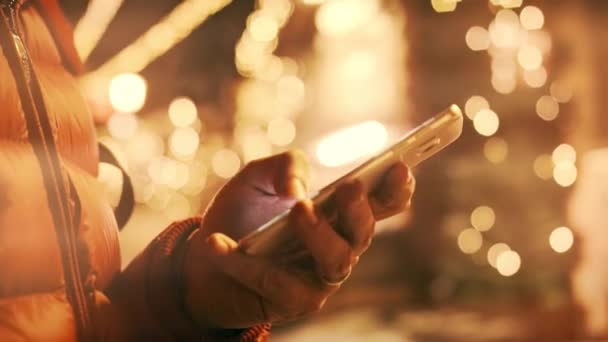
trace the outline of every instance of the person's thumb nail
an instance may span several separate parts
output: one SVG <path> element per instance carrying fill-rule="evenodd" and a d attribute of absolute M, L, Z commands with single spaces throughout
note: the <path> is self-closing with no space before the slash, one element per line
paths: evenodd
<path fill-rule="evenodd" d="M 301 200 L 306 198 L 306 188 L 304 184 L 300 178 L 293 176 L 292 176 L 288 178 L 286 186 L 286 194 L 299 200 Z"/>
<path fill-rule="evenodd" d="M 207 243 L 215 253 L 220 254 L 225 254 L 233 250 L 236 247 L 232 245 L 235 243 L 225 236 L 221 234 L 213 234 L 207 238 Z"/>

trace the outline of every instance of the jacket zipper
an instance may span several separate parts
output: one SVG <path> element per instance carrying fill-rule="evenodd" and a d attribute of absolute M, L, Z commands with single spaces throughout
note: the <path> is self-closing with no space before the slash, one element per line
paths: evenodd
<path fill-rule="evenodd" d="M 26 105 L 34 114 L 35 118 L 25 116 L 28 123 L 28 134 L 41 141 L 39 148 L 44 149 L 37 156 L 42 169 L 47 193 L 52 192 L 51 196 L 55 195 L 54 202 L 58 207 L 56 212 L 51 208 L 51 215 L 62 215 L 62 217 L 54 217 L 56 230 L 62 230 L 58 235 L 68 295 L 72 300 L 75 321 L 80 339 L 87 340 L 91 339 L 92 327 L 90 306 L 83 286 L 76 243 L 76 233 L 78 221 L 70 218 L 68 204 L 67 191 L 61 177 L 61 169 L 53 135 L 48 124 L 48 116 L 45 108 L 40 108 L 43 99 L 35 100 L 35 96 L 40 95 L 40 86 L 37 82 L 29 55 L 20 33 L 17 18 L 17 7 L 19 0 L 0 0 L 0 8 L 8 25 L 10 37 L 14 46 L 14 52 L 19 61 L 19 68 L 13 68 L 13 74 L 16 78 L 19 72 L 25 82 L 23 91 L 19 91 L 21 102 L 27 101 Z M 5 52 L 5 56 L 9 58 L 9 54 Z M 40 130 L 32 129 L 33 126 Z"/>

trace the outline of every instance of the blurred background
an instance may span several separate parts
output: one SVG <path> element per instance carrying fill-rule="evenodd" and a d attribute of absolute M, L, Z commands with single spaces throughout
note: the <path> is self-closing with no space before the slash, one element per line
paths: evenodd
<path fill-rule="evenodd" d="M 120 233 L 124 265 L 171 221 L 201 213 L 219 188 L 249 161 L 296 147 L 309 154 L 313 173 L 312 190 L 322 187 L 451 103 L 459 104 L 468 115 L 462 139 L 415 170 L 418 184 L 412 211 L 379 224 L 376 240 L 340 293 L 316 317 L 274 327 L 274 341 L 554 341 L 608 337 L 608 235 L 605 214 L 608 204 L 608 115 L 604 114 L 608 91 L 608 1 L 596 0 L 175 0 L 157 1 L 135 0 L 62 1 L 75 25 L 76 46 L 89 71 L 80 79 L 96 119 L 100 140 L 113 150 L 132 176 L 138 206 L 128 226 Z M 103 164 L 99 178 L 107 185 L 107 197 L 116 204 L 122 181 L 118 170 Z"/>

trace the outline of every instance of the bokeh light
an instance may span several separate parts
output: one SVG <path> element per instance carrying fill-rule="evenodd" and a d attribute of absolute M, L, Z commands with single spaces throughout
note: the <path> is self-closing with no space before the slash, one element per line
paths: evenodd
<path fill-rule="evenodd" d="M 497 260 L 499 255 L 506 251 L 509 251 L 511 248 L 505 243 L 495 243 L 488 249 L 487 256 L 487 260 L 490 265 L 495 268 L 497 267 Z"/>
<path fill-rule="evenodd" d="M 533 168 L 535 174 L 540 178 L 544 180 L 552 179 L 551 178 L 553 174 L 553 169 L 554 165 L 552 160 L 552 156 L 547 154 L 543 154 L 534 159 Z"/>
<path fill-rule="evenodd" d="M 490 230 L 493 226 L 495 222 L 496 217 L 494 211 L 491 207 L 485 206 L 480 206 L 475 208 L 471 214 L 470 219 L 472 226 L 479 231 L 483 232 Z"/>
<path fill-rule="evenodd" d="M 572 232 L 569 228 L 565 227 L 558 227 L 552 231 L 549 238 L 549 242 L 551 247 L 555 252 L 560 253 L 564 253 L 568 251 L 572 246 L 574 242 L 574 237 Z"/>
<path fill-rule="evenodd" d="M 129 73 L 116 75 L 110 82 L 109 89 L 109 97 L 112 107 L 117 111 L 125 113 L 133 113 L 139 111 L 145 103 L 147 91 L 147 84 L 143 77 L 137 74 Z"/>
<path fill-rule="evenodd" d="M 344 0 L 334 0 L 323 3 L 316 14 L 315 20 L 316 26 L 321 34 L 331 36 L 340 36 L 351 32 L 357 27 L 366 23 L 377 10 L 378 5 L 376 1 Z"/>
<path fill-rule="evenodd" d="M 518 272 L 521 266 L 521 260 L 520 255 L 516 252 L 512 250 L 507 250 L 499 254 L 496 260 L 496 268 L 500 274 L 506 277 L 512 276 Z"/>
<path fill-rule="evenodd" d="M 547 72 L 545 68 L 541 66 L 537 69 L 531 70 L 524 70 L 523 74 L 523 78 L 527 85 L 533 88 L 539 88 L 545 85 L 547 78 Z"/>
<path fill-rule="evenodd" d="M 261 42 L 268 42 L 274 39 L 277 35 L 279 30 L 279 26 L 277 22 L 273 17 L 272 14 L 267 11 L 260 10 L 253 13 L 248 19 L 248 28 L 250 33 L 254 40 Z"/>
<path fill-rule="evenodd" d="M 540 97 L 536 104 L 536 112 L 538 116 L 542 119 L 546 121 L 551 121 L 557 118 L 559 111 L 559 104 L 550 96 L 545 95 L 545 96 Z"/>
<path fill-rule="evenodd" d="M 137 117 L 133 114 L 129 113 L 116 113 L 111 116 L 107 123 L 107 128 L 111 136 L 116 139 L 123 140 L 127 140 L 133 137 L 137 133 L 138 127 L 138 121 Z"/>
<path fill-rule="evenodd" d="M 440 13 L 447 12 L 451 12 L 455 10 L 457 5 L 458 0 L 431 0 L 431 4 L 433 8 L 435 11 Z"/>
<path fill-rule="evenodd" d="M 185 127 L 190 125 L 194 123 L 198 116 L 198 112 L 196 104 L 189 98 L 185 97 L 178 97 L 171 102 L 169 108 L 169 116 L 172 123 L 177 127 Z"/>
<path fill-rule="evenodd" d="M 492 74 L 491 81 L 492 86 L 498 93 L 503 94 L 508 94 L 512 93 L 515 89 L 517 84 L 517 79 L 516 81 L 515 73 L 496 73 L 496 72 Z"/>
<path fill-rule="evenodd" d="M 550 94 L 557 102 L 562 103 L 567 103 L 572 99 L 573 93 L 572 87 L 568 83 L 564 81 L 553 81 L 550 87 Z"/>
<path fill-rule="evenodd" d="M 483 96 L 474 95 L 467 100 L 465 104 L 465 114 L 469 119 L 473 120 L 475 116 L 480 110 L 485 109 L 489 109 L 490 106 L 487 100 Z"/>
<path fill-rule="evenodd" d="M 227 179 L 232 177 L 239 171 L 241 164 L 240 158 L 238 156 L 234 151 L 227 149 L 222 149 L 214 153 L 211 163 L 214 173 L 219 177 Z"/>
<path fill-rule="evenodd" d="M 473 120 L 474 127 L 476 131 L 480 134 L 484 136 L 491 136 L 496 133 L 499 127 L 499 119 L 496 113 L 489 109 L 481 109 L 475 116 Z"/>
<path fill-rule="evenodd" d="M 561 161 L 554 166 L 553 173 L 553 178 L 557 184 L 563 187 L 568 187 L 572 185 L 576 181 L 577 177 L 577 169 L 575 165 L 571 162 L 566 160 L 567 161 Z"/>
<path fill-rule="evenodd" d="M 290 120 L 286 118 L 276 118 L 268 124 L 267 132 L 268 140 L 273 144 L 279 146 L 285 146 L 290 144 L 294 141 L 296 134 L 296 127 L 294 123 Z"/>
<path fill-rule="evenodd" d="M 526 70 L 532 70 L 539 69 L 542 65 L 543 58 L 542 53 L 538 47 L 531 45 L 523 45 L 519 50 L 517 55 L 517 59 L 521 67 Z"/>
<path fill-rule="evenodd" d="M 170 137 L 169 142 L 169 146 L 171 151 L 175 156 L 179 157 L 183 157 L 192 156 L 197 150 L 199 146 L 200 139 L 198 133 L 191 127 L 181 127 L 174 130 Z"/>
<path fill-rule="evenodd" d="M 483 242 L 483 238 L 480 232 L 473 228 L 468 228 L 460 232 L 458 236 L 457 241 L 458 246 L 463 253 L 468 254 L 472 254 L 477 252 L 482 246 Z"/>
<path fill-rule="evenodd" d="M 572 145 L 566 144 L 561 144 L 555 148 L 552 154 L 552 159 L 553 163 L 557 165 L 559 163 L 563 161 L 568 161 L 566 162 L 575 163 L 577 155 L 576 151 Z"/>
<path fill-rule="evenodd" d="M 542 12 L 538 7 L 534 6 L 526 6 L 521 10 L 520 15 L 520 20 L 522 27 L 528 30 L 536 30 L 542 28 L 544 24 L 544 16 Z"/>
<path fill-rule="evenodd" d="M 465 36 L 465 40 L 467 45 L 471 50 L 476 51 L 480 51 L 488 49 L 490 44 L 490 39 L 488 31 L 484 28 L 479 26 L 472 26 L 467 32 Z"/>
<path fill-rule="evenodd" d="M 508 154 L 508 146 L 507 142 L 503 138 L 497 137 L 492 137 L 485 142 L 483 152 L 484 150 L 484 155 L 491 163 L 498 164 L 502 162 L 507 158 Z"/>

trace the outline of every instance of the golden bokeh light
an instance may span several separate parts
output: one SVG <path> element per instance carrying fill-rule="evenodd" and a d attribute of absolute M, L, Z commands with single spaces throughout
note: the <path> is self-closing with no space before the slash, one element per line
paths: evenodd
<path fill-rule="evenodd" d="M 471 254 L 475 253 L 482 247 L 483 243 L 483 238 L 480 232 L 473 228 L 468 228 L 460 232 L 457 239 L 457 243 L 459 248 L 463 253 L 467 254 Z"/>
<path fill-rule="evenodd" d="M 535 174 L 540 178 L 544 180 L 552 179 L 551 178 L 553 174 L 553 169 L 554 165 L 552 160 L 552 156 L 547 154 L 542 154 L 535 159 L 533 165 L 533 169 Z"/>
<path fill-rule="evenodd" d="M 148 165 L 147 170 L 148 175 L 153 183 L 160 185 L 168 185 L 173 181 L 177 174 L 176 162 L 169 158 L 160 156 L 152 159 Z"/>
<path fill-rule="evenodd" d="M 557 102 L 562 103 L 567 103 L 572 99 L 573 93 L 572 87 L 568 83 L 564 81 L 553 81 L 550 87 L 550 94 Z"/>
<path fill-rule="evenodd" d="M 116 111 L 124 113 L 133 113 L 139 111 L 145 103 L 147 91 L 147 84 L 144 78 L 137 74 L 131 73 L 126 73 L 115 76 L 110 82 L 109 87 L 109 97 L 111 105 Z"/>
<path fill-rule="evenodd" d="M 348 56 L 342 67 L 343 77 L 345 80 L 352 81 L 361 81 L 370 79 L 375 73 L 377 66 L 377 59 L 375 55 L 367 51 L 359 51 L 353 53 Z"/>
<path fill-rule="evenodd" d="M 568 187 L 572 185 L 576 181 L 577 177 L 577 169 L 575 165 L 571 162 L 566 160 L 567 161 L 561 161 L 554 166 L 553 173 L 553 178 L 557 184 L 563 187 Z"/>
<path fill-rule="evenodd" d="M 577 156 L 576 149 L 575 151 L 574 147 L 568 144 L 561 144 L 555 148 L 552 154 L 552 160 L 555 165 L 563 161 L 566 161 L 571 163 L 575 163 Z"/>
<path fill-rule="evenodd" d="M 473 210 L 470 217 L 470 221 L 473 227 L 479 231 L 482 232 L 490 230 L 493 226 L 495 222 L 496 217 L 494 211 L 491 207 L 485 206 L 479 206 Z"/>
<path fill-rule="evenodd" d="M 496 0 L 497 4 L 498 5 L 502 6 L 504 8 L 515 8 L 519 7 L 523 4 L 523 0 Z"/>
<path fill-rule="evenodd" d="M 371 155 L 381 150 L 386 144 L 388 137 L 388 133 L 386 127 L 378 121 L 367 121 L 348 128 L 343 129 L 329 135 L 321 140 L 317 146 L 316 153 L 318 159 L 321 164 L 328 167 L 335 167 L 347 164 L 353 162 L 362 157 Z"/>
<path fill-rule="evenodd" d="M 371 0 L 367 1 L 353 0 L 334 0 L 323 3 L 316 14 L 315 23 L 318 30 L 321 34 L 329 36 L 340 36 L 351 32 L 360 25 L 364 25 L 378 10 L 378 5 L 377 1 Z"/>
<path fill-rule="evenodd" d="M 482 109 L 475 116 L 473 120 L 474 127 L 476 131 L 480 134 L 484 136 L 491 136 L 496 133 L 499 127 L 499 119 L 496 113 L 489 109 Z"/>
<path fill-rule="evenodd" d="M 145 164 L 153 158 L 163 154 L 165 148 L 163 139 L 159 135 L 154 133 L 154 132 L 142 129 L 137 132 L 135 136 L 128 141 L 125 150 L 128 156 L 128 158 L 136 164 Z"/>
<path fill-rule="evenodd" d="M 533 88 L 539 88 L 545 85 L 547 78 L 547 72 L 545 68 L 541 66 L 537 69 L 531 70 L 524 70 L 523 74 L 523 78 L 527 85 Z"/>
<path fill-rule="evenodd" d="M 273 144 L 277 146 L 285 146 L 291 144 L 294 140 L 296 136 L 296 127 L 294 123 L 290 120 L 286 118 L 276 118 L 269 123 L 267 128 L 267 132 L 268 140 Z"/>
<path fill-rule="evenodd" d="M 517 46 L 519 42 L 519 26 L 510 20 L 508 15 L 504 15 L 501 17 L 497 16 L 496 20 L 492 21 L 489 26 L 488 29 L 490 40 L 493 45 L 500 48 L 513 48 Z"/>
<path fill-rule="evenodd" d="M 305 86 L 303 81 L 298 77 L 294 75 L 287 75 L 282 77 L 277 81 L 276 90 L 276 99 L 281 102 L 289 104 L 298 103 L 304 99 L 305 93 Z"/>
<path fill-rule="evenodd" d="M 569 228 L 565 227 L 558 227 L 552 231 L 549 238 L 549 242 L 551 247 L 555 252 L 560 253 L 564 253 L 568 251 L 572 246 L 574 242 L 574 238 L 573 233 Z"/>
<path fill-rule="evenodd" d="M 439 13 L 450 12 L 454 11 L 456 9 L 457 3 L 461 0 L 431 0 L 431 4 L 434 10 Z"/>
<path fill-rule="evenodd" d="M 517 55 L 517 59 L 521 67 L 526 70 L 532 70 L 539 69 L 542 65 L 543 59 L 541 50 L 537 47 L 532 45 L 523 45 L 519 50 Z"/>
<path fill-rule="evenodd" d="M 175 176 L 167 185 L 171 188 L 176 190 L 181 188 L 185 186 L 189 182 L 190 176 L 190 170 L 187 164 L 182 162 L 175 162 Z"/>
<path fill-rule="evenodd" d="M 116 139 L 121 140 L 127 140 L 133 137 L 137 133 L 138 127 L 138 121 L 137 117 L 133 114 L 129 113 L 114 113 L 110 118 L 107 123 L 107 128 L 111 136 Z"/>
<path fill-rule="evenodd" d="M 490 265 L 495 268 L 497 267 L 497 262 L 498 256 L 504 252 L 511 250 L 511 248 L 505 243 L 495 243 L 488 249 L 487 256 L 487 260 Z"/>
<path fill-rule="evenodd" d="M 182 219 L 191 215 L 191 205 L 187 198 L 179 193 L 176 193 L 171 195 L 166 207 L 162 212 L 170 221 L 176 221 Z"/>
<path fill-rule="evenodd" d="M 506 277 L 512 276 L 518 272 L 521 266 L 521 260 L 520 255 L 516 252 L 512 250 L 507 250 L 499 254 L 496 260 L 496 268 L 500 274 Z"/>
<path fill-rule="evenodd" d="M 327 0 L 301 0 L 303 4 L 310 5 L 318 5 L 322 4 Z"/>
<path fill-rule="evenodd" d="M 490 44 L 490 39 L 488 31 L 484 28 L 479 26 L 472 26 L 467 32 L 465 36 L 465 40 L 467 45 L 471 50 L 476 51 L 480 51 L 488 49 Z"/>
<path fill-rule="evenodd" d="M 547 95 L 540 97 L 536 104 L 536 112 L 538 116 L 542 119 L 546 121 L 551 121 L 557 118 L 559 111 L 559 104 L 550 96 Z"/>
<path fill-rule="evenodd" d="M 198 112 L 196 104 L 189 98 L 185 97 L 178 97 L 171 102 L 169 106 L 169 117 L 173 125 L 177 127 L 185 127 L 190 125 L 194 123 L 198 116 Z"/>
<path fill-rule="evenodd" d="M 542 11 L 538 7 L 532 6 L 526 6 L 521 10 L 520 15 L 520 20 L 522 27 L 528 30 L 537 30 L 542 28 L 544 24 L 544 16 Z"/>
<path fill-rule="evenodd" d="M 272 14 L 267 11 L 262 10 L 258 10 L 249 16 L 247 26 L 248 24 L 248 30 L 251 35 L 253 39 L 259 42 L 268 42 L 273 40 L 277 36 L 279 29 L 279 25 L 275 19 L 273 18 Z"/>
<path fill-rule="evenodd" d="M 222 149 L 214 153 L 211 163 L 212 167 L 215 174 L 220 177 L 226 179 L 233 177 L 239 170 L 241 165 L 241 161 L 237 154 L 233 151 L 228 149 Z"/>
<path fill-rule="evenodd" d="M 197 150 L 199 146 L 200 140 L 198 133 L 191 127 L 181 127 L 174 130 L 170 137 L 169 142 L 169 146 L 172 153 L 177 157 L 183 157 L 192 156 Z"/>
<path fill-rule="evenodd" d="M 515 73 L 499 73 L 493 72 L 491 79 L 491 83 L 493 87 L 498 93 L 503 94 L 508 94 L 512 93 L 515 89 L 517 84 L 517 79 L 516 81 Z"/>
<path fill-rule="evenodd" d="M 485 142 L 484 147 L 484 155 L 491 163 L 498 164 L 502 162 L 507 158 L 508 154 L 508 145 L 506 141 L 502 138 L 498 137 L 492 137 Z"/>
<path fill-rule="evenodd" d="M 467 100 L 465 104 L 465 114 L 469 119 L 473 120 L 475 116 L 480 110 L 485 109 L 489 109 L 490 106 L 487 100 L 483 96 L 474 95 Z"/>

